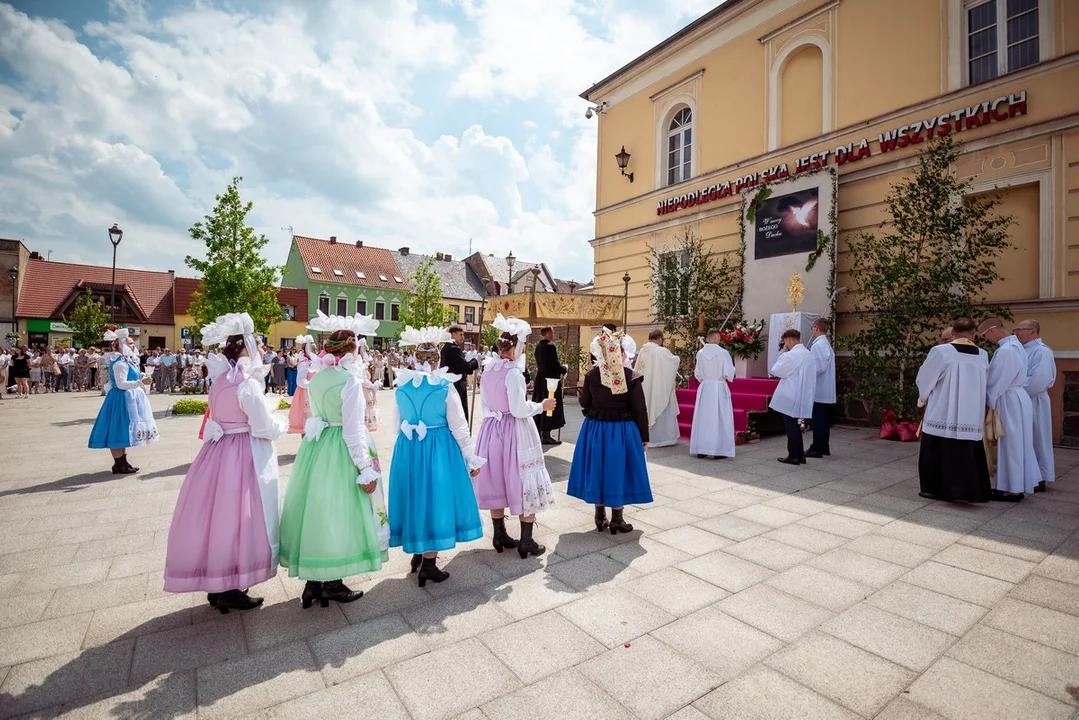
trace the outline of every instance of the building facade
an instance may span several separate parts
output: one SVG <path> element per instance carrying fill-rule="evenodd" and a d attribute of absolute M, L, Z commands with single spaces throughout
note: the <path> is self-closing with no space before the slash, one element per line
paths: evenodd
<path fill-rule="evenodd" d="M 283 283 L 306 291 L 308 316 L 314 317 L 320 309 L 328 315 L 371 315 L 381 322 L 372 347 L 383 347 L 398 336 L 400 307 L 408 288 L 404 273 L 395 260 L 395 253 L 383 248 L 366 247 L 361 240 L 354 243 L 339 242 L 335 235 L 327 240 L 293 235 Z"/>
<path fill-rule="evenodd" d="M 297 335 L 307 335 L 308 312 L 307 291 L 297 288 L 280 287 L 277 293 L 277 298 L 282 311 L 281 319 L 273 324 L 265 336 L 265 342 L 275 348 L 285 348 L 294 344 Z M 192 348 L 196 327 L 195 319 L 189 314 L 194 292 L 201 289 L 201 279 L 176 277 L 174 295 L 175 317 L 175 333 L 172 348 Z"/>
<path fill-rule="evenodd" d="M 1068 396 L 1079 397 L 1079 223 L 1079 0 L 791 0 L 729 0 L 581 94 L 593 105 L 599 128 L 594 250 L 596 292 L 621 294 L 623 274 L 630 273 L 628 329 L 641 341 L 651 322 L 652 298 L 649 288 L 648 247 L 666 244 L 689 228 L 713 251 L 739 259 L 741 204 L 761 184 L 825 168 L 837 173 L 837 286 L 850 284 L 844 239 L 848 234 L 872 230 L 887 218 L 884 194 L 912 168 L 925 139 L 951 133 L 962 143 L 956 176 L 973 181 L 973 192 L 999 192 L 1002 212 L 1015 216 L 1010 249 L 998 262 L 1001 278 L 990 290 L 990 300 L 1008 303 L 1016 317 L 1039 320 L 1044 340 L 1055 349 L 1060 374 L 1052 394 L 1056 440 L 1079 443 L 1079 408 L 1064 407 L 1065 387 L 1075 387 Z M 839 300 L 839 335 L 849 326 L 843 315 L 850 305 Z"/>
<path fill-rule="evenodd" d="M 432 256 L 412 253 L 408 247 L 401 247 L 395 254 L 395 259 L 400 268 L 404 271 L 406 282 L 410 281 L 420 266 L 427 261 L 431 261 L 431 269 L 439 278 L 442 295 L 442 303 L 453 311 L 453 322 L 464 328 L 466 341 L 478 346 L 482 330 L 480 326 L 485 291 L 479 278 L 469 265 L 463 260 L 454 260 L 452 255 L 439 252 Z"/>

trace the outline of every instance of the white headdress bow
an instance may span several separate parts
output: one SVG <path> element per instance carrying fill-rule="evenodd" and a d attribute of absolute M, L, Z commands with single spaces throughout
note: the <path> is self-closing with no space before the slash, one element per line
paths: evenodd
<path fill-rule="evenodd" d="M 372 317 L 358 314 L 354 316 L 329 316 L 319 310 L 315 319 L 309 322 L 308 328 L 324 333 L 331 333 L 341 330 L 350 331 L 358 337 L 375 334 L 381 322 Z"/>
<path fill-rule="evenodd" d="M 106 330 L 103 336 L 103 341 L 110 342 L 126 339 L 129 334 L 129 330 L 126 328 L 119 328 L 115 330 Z"/>
<path fill-rule="evenodd" d="M 254 334 L 254 323 L 249 313 L 231 313 L 220 316 L 215 320 L 202 328 L 200 333 L 203 346 L 217 345 L 225 343 L 231 336 L 242 335 L 244 344 L 248 354 L 248 361 L 252 370 L 258 369 L 262 364 L 262 356 L 257 345 Z M 238 365 L 230 369 L 228 376 L 230 382 L 234 380 Z"/>
<path fill-rule="evenodd" d="M 505 318 L 500 312 L 491 325 L 500 331 L 508 333 L 516 337 L 517 343 L 516 347 L 517 357 L 514 364 L 524 372 L 525 366 L 525 356 L 523 350 L 525 344 L 531 332 L 531 326 L 525 321 L 518 318 Z"/>
<path fill-rule="evenodd" d="M 426 327 L 417 329 L 407 325 L 405 329 L 406 330 L 402 331 L 399 343 L 402 346 L 431 346 L 436 348 L 440 345 L 451 340 L 452 337 L 446 329 L 439 327 Z"/>

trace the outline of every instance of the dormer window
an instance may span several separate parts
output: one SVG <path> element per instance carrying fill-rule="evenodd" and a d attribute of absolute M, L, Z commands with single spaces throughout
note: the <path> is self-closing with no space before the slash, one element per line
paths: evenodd
<path fill-rule="evenodd" d="M 355 276 L 356 274 L 357 279 L 366 279 L 366 276 L 364 272 L 360 271 L 355 271 Z"/>
<path fill-rule="evenodd" d="M 319 266 L 314 266 L 313 264 L 310 268 L 312 273 L 316 273 L 321 274 L 321 270 Z"/>
<path fill-rule="evenodd" d="M 388 282 L 388 280 L 386 276 L 380 273 L 378 276 L 379 279 L 384 282 Z"/>
<path fill-rule="evenodd" d="M 401 277 L 394 275 L 396 276 L 393 276 L 394 281 L 399 284 L 403 283 L 403 281 Z"/>
<path fill-rule="evenodd" d="M 343 277 L 343 273 L 341 270 L 337 269 L 333 269 L 333 274 L 338 277 Z"/>

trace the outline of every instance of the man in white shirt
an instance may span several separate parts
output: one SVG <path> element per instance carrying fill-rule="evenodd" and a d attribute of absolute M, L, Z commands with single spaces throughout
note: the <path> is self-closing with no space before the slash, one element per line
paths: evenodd
<path fill-rule="evenodd" d="M 73 358 L 68 349 L 63 349 L 58 355 L 57 360 L 61 375 L 57 377 L 57 392 L 62 386 L 63 392 L 70 392 L 70 378 L 73 365 Z"/>
<path fill-rule="evenodd" d="M 636 372 L 643 375 L 643 386 L 648 414 L 650 447 L 662 447 L 676 445 L 679 439 L 678 415 L 679 411 L 676 395 L 676 380 L 680 359 L 663 345 L 663 330 L 653 330 L 638 355 Z"/>
<path fill-rule="evenodd" d="M 695 402 L 690 441 L 690 453 L 700 458 L 710 456 L 716 459 L 723 457 L 734 457 L 736 445 L 732 402 L 728 383 L 735 378 L 735 367 L 729 352 L 718 344 L 721 337 L 719 330 L 710 329 L 706 338 L 706 342 L 697 353 L 694 376 L 700 382 Z"/>
<path fill-rule="evenodd" d="M 987 340 L 998 345 L 990 363 L 987 378 L 986 404 L 997 413 L 1005 434 L 998 443 L 996 485 L 993 495 L 994 500 L 1018 502 L 1027 494 L 1032 493 L 1041 476 L 1034 450 L 1033 427 L 1033 406 L 1025 388 L 1027 381 L 1027 353 L 1017 338 L 1005 329 L 1000 319 L 992 318 L 984 321 L 979 327 L 980 334 Z"/>
<path fill-rule="evenodd" d="M 1033 320 L 1024 320 L 1018 324 L 1014 330 L 1015 336 L 1023 345 L 1028 357 L 1026 390 L 1031 399 L 1033 412 L 1033 423 L 1034 449 L 1040 472 L 1040 480 L 1034 488 L 1034 492 L 1044 492 L 1047 484 L 1055 481 L 1055 463 L 1052 439 L 1052 413 L 1048 390 L 1054 386 L 1057 372 L 1053 352 L 1040 338 L 1040 324 Z"/>
<path fill-rule="evenodd" d="M 784 416 L 784 426 L 788 441 L 787 457 L 777 458 L 780 463 L 798 465 L 806 463 L 803 439 L 798 420 L 812 417 L 816 383 L 816 372 L 813 358 L 809 350 L 802 345 L 800 331 L 791 328 L 781 335 L 784 351 L 771 369 L 770 374 L 781 379 L 769 406 Z"/>
<path fill-rule="evenodd" d="M 832 326 L 831 321 L 825 318 L 819 318 L 812 324 L 812 341 L 809 349 L 814 360 L 816 377 L 813 409 L 811 422 L 813 441 L 806 453 L 806 458 L 820 458 L 830 455 L 830 429 L 832 408 L 836 401 L 836 374 L 835 355 L 828 336 Z"/>
<path fill-rule="evenodd" d="M 969 318 L 959 318 L 953 325 L 952 340 L 932 348 L 918 373 L 916 381 L 919 393 L 918 406 L 926 409 L 922 421 L 919 462 L 920 496 L 928 499 L 949 501 L 988 502 L 991 498 L 990 474 L 983 443 L 987 376 L 989 365 L 987 353 L 974 345 L 975 323 Z"/>

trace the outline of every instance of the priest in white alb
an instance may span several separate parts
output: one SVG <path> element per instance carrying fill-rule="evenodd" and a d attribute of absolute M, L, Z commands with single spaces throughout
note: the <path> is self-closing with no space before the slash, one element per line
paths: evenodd
<path fill-rule="evenodd" d="M 769 404 L 770 408 L 783 415 L 788 447 L 787 457 L 777 458 L 780 463 L 797 465 L 806 464 L 805 448 L 799 420 L 812 417 L 816 385 L 816 365 L 811 353 L 801 342 L 801 332 L 795 329 L 788 329 L 781 335 L 783 351 L 769 372 L 781 380 Z"/>
<path fill-rule="evenodd" d="M 1032 493 L 1041 476 L 1034 450 L 1033 423 L 1033 405 L 1025 387 L 1027 382 L 1027 353 L 1017 338 L 1005 329 L 1000 319 L 993 318 L 983 321 L 978 330 L 984 339 L 999 346 L 990 363 L 987 378 L 986 403 L 989 408 L 996 410 L 1003 429 L 1003 437 L 998 441 L 996 487 L 993 493 L 993 500 L 1017 502 L 1023 499 L 1024 495 Z"/>
<path fill-rule="evenodd" d="M 1028 357 L 1026 390 L 1031 399 L 1033 412 L 1034 449 L 1040 472 L 1040 481 L 1034 488 L 1035 492 L 1044 492 L 1047 484 L 1055 481 L 1055 462 L 1052 438 L 1052 414 L 1048 390 L 1054 386 L 1056 378 L 1056 367 L 1053 352 L 1040 338 L 1040 324 L 1033 320 L 1024 320 L 1017 325 L 1014 331 L 1016 337 L 1023 345 Z"/>
<path fill-rule="evenodd" d="M 653 448 L 676 445 L 679 439 L 679 431 L 678 420 L 679 410 L 676 398 L 676 380 L 680 359 L 663 345 L 664 336 L 662 330 L 654 330 L 649 333 L 648 340 L 640 349 L 637 355 L 634 370 L 638 374 L 643 375 L 643 388 L 648 412 L 649 432 L 649 446 Z"/>
<path fill-rule="evenodd" d="M 975 324 L 970 318 L 959 318 L 954 324 L 949 335 L 953 339 L 932 348 L 918 373 L 916 382 L 919 393 L 918 406 L 925 409 L 922 422 L 919 460 L 920 496 L 928 499 L 980 503 L 988 502 L 991 498 L 990 476 L 983 439 L 986 399 L 986 383 L 989 364 L 987 353 L 974 344 Z"/>
<path fill-rule="evenodd" d="M 735 378 L 735 368 L 730 353 L 718 344 L 721 336 L 719 330 L 713 329 L 708 332 L 705 343 L 697 354 L 694 375 L 699 382 L 693 416 L 690 444 L 690 453 L 702 458 L 709 456 L 714 458 L 735 456 L 735 433 L 731 395 L 728 383 Z"/>

